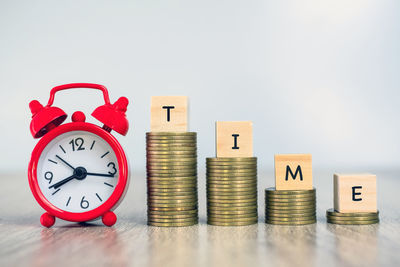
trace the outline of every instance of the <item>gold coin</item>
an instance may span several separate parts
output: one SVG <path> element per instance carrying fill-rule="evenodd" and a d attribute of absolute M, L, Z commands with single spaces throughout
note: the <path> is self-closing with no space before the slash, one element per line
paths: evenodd
<path fill-rule="evenodd" d="M 267 209 L 270 210 L 277 210 L 281 211 L 285 210 L 290 211 L 306 211 L 315 210 L 316 208 L 316 206 L 286 206 L 288 207 L 282 206 L 268 206 Z"/>
<path fill-rule="evenodd" d="M 148 140 L 150 141 L 146 143 L 146 147 L 196 147 L 198 143 L 194 142 L 185 142 L 187 141 L 180 143 L 182 142 L 172 140 L 172 142 L 165 143 L 165 141 L 161 141 L 161 143 L 155 142 L 153 141 L 155 140 Z"/>
<path fill-rule="evenodd" d="M 187 199 L 159 199 L 153 198 L 151 197 L 150 199 L 149 197 L 147 202 L 153 204 L 151 205 L 156 205 L 160 204 L 164 205 L 165 204 L 196 204 L 198 200 L 197 198 Z"/>
<path fill-rule="evenodd" d="M 289 222 L 300 222 L 305 221 L 316 220 L 316 216 L 300 217 L 294 217 L 290 218 L 286 217 L 278 217 L 266 216 L 265 219 L 269 221 Z"/>
<path fill-rule="evenodd" d="M 258 211 L 257 207 L 254 207 L 250 209 L 228 210 L 218 210 L 220 209 L 207 208 L 207 215 L 212 217 L 212 216 L 216 217 L 221 216 L 232 217 L 230 216 L 246 217 L 257 216 L 258 212 Z"/>
<path fill-rule="evenodd" d="M 376 220 L 362 221 L 340 221 L 328 220 L 327 222 L 332 224 L 349 225 L 366 225 L 379 223 L 379 219 L 374 219 Z"/>
<path fill-rule="evenodd" d="M 198 218 L 196 217 L 192 217 L 190 218 L 175 218 L 171 219 L 155 218 L 148 218 L 149 223 L 150 222 L 167 223 L 185 222 L 194 222 L 198 221 Z"/>
<path fill-rule="evenodd" d="M 192 186 L 193 187 L 197 187 L 197 181 L 195 180 L 188 180 L 186 181 L 178 181 L 180 182 L 168 181 L 164 182 L 160 181 L 147 181 L 147 183 L 148 187 L 157 188 L 161 187 L 162 188 L 176 188 L 176 186 L 181 187 L 188 187 Z"/>
<path fill-rule="evenodd" d="M 195 175 L 193 176 L 175 177 L 159 177 L 153 176 L 147 177 L 147 180 L 154 181 L 178 181 L 176 182 L 182 181 L 197 180 L 197 176 Z"/>
<path fill-rule="evenodd" d="M 238 205 L 245 206 L 245 204 L 247 204 L 249 205 L 253 203 L 257 203 L 257 198 L 207 198 L 207 203 L 211 205 L 218 204 L 224 205 L 225 204 Z"/>
<path fill-rule="evenodd" d="M 147 198 L 150 199 L 164 199 L 162 198 L 169 199 L 183 199 L 198 198 L 197 193 L 198 192 L 185 195 L 179 194 L 180 195 L 174 194 L 163 195 L 159 194 L 155 194 L 151 192 L 151 193 L 147 195 Z"/>
<path fill-rule="evenodd" d="M 180 170 L 183 170 L 184 172 L 193 171 L 197 171 L 197 163 L 195 162 L 184 162 L 180 163 L 176 162 L 177 163 L 158 163 L 154 164 L 152 163 L 147 163 L 146 168 L 147 171 L 159 171 L 157 170 L 168 172 L 172 172 L 170 171 L 176 172 Z"/>
<path fill-rule="evenodd" d="M 183 143 L 188 142 L 195 143 L 197 142 L 197 138 L 195 137 L 160 137 L 155 138 L 151 137 L 147 137 L 146 139 L 146 143 L 148 144 L 161 143 L 167 143 L 165 142 L 174 143 Z"/>
<path fill-rule="evenodd" d="M 277 190 L 273 187 L 271 187 L 266 189 L 265 190 L 266 194 L 275 195 L 293 195 L 310 194 L 315 194 L 315 188 L 307 190 Z"/>
<path fill-rule="evenodd" d="M 223 194 L 207 192 L 207 199 L 209 200 L 213 200 L 217 201 L 222 200 L 244 200 L 249 201 L 255 199 L 257 199 L 257 192 L 254 192 L 250 194 L 239 194 L 235 193 L 227 194 Z"/>
<path fill-rule="evenodd" d="M 210 180 L 206 180 L 206 185 L 209 186 L 214 186 L 226 188 L 232 187 L 236 188 L 237 187 L 257 187 L 257 181 L 255 180 L 250 180 L 226 181 L 220 181 Z"/>
<path fill-rule="evenodd" d="M 296 207 L 300 206 L 304 207 L 304 206 L 308 207 L 312 206 L 316 206 L 316 202 L 314 201 L 307 201 L 287 202 L 269 201 L 268 200 L 265 204 L 266 206 L 271 207 Z"/>
<path fill-rule="evenodd" d="M 258 181 L 256 176 L 250 177 L 237 177 L 233 176 L 217 177 L 212 177 L 208 176 L 207 178 L 206 176 L 206 182 L 215 183 L 221 182 L 223 183 L 227 183 L 231 182 L 233 183 L 250 182 L 254 182 L 254 183 Z"/>
<path fill-rule="evenodd" d="M 147 142 L 146 144 L 146 148 L 155 149 L 159 148 L 163 149 L 166 148 L 197 148 L 197 143 L 195 142 L 168 142 L 162 141 L 161 143 L 153 142 Z"/>
<path fill-rule="evenodd" d="M 327 215 L 338 217 L 356 217 L 360 216 L 365 217 L 375 217 L 379 216 L 379 211 L 375 212 L 354 212 L 350 213 L 350 212 L 343 213 L 337 212 L 332 209 L 328 209 L 326 212 L 326 216 Z"/>
<path fill-rule="evenodd" d="M 294 222 L 289 222 L 273 220 L 266 220 L 267 225 L 268 224 L 281 225 L 305 225 L 312 224 L 316 223 L 316 220 L 311 220 L 305 221 L 307 220 L 301 221 L 296 221 L 298 222 L 292 221 Z"/>
<path fill-rule="evenodd" d="M 178 146 L 197 147 L 197 144 L 195 140 L 178 140 L 180 141 L 174 140 L 161 140 L 151 141 L 147 140 L 146 147 L 146 148 L 153 147 L 157 147 L 164 146 L 162 147 L 174 146 Z"/>
<path fill-rule="evenodd" d="M 190 218 L 197 219 L 198 217 L 197 213 L 191 213 L 193 214 L 186 213 L 188 214 L 182 213 L 175 213 L 169 214 L 163 213 L 165 214 L 152 213 L 148 213 L 148 218 L 152 217 L 153 218 L 169 219 L 180 218 Z"/>
<path fill-rule="evenodd" d="M 154 211 L 165 212 L 179 212 L 183 211 L 198 210 L 198 208 L 197 206 L 193 207 L 188 206 L 170 207 L 154 207 L 148 206 L 148 210 Z"/>
<path fill-rule="evenodd" d="M 155 172 L 158 171 L 171 171 L 175 172 L 180 171 L 196 171 L 197 173 L 197 167 L 196 165 L 188 166 L 181 166 L 175 165 L 177 166 L 167 166 L 169 167 L 163 166 L 165 167 L 159 166 L 147 166 L 147 171 Z"/>
<path fill-rule="evenodd" d="M 304 199 L 295 201 L 291 200 L 287 201 L 289 200 L 280 199 L 274 200 L 267 200 L 265 201 L 266 205 L 278 203 L 276 204 L 288 204 L 286 205 L 293 204 L 299 204 L 297 205 L 311 203 L 316 203 L 316 199 L 312 199 L 312 198 L 310 199 Z"/>
<path fill-rule="evenodd" d="M 217 210 L 244 210 L 257 209 L 257 202 L 243 203 L 231 203 L 230 207 L 226 205 L 229 203 L 220 203 L 214 202 L 216 203 L 208 202 L 207 204 L 207 208 Z M 247 204 L 248 205 L 243 205 L 243 204 Z"/>
<path fill-rule="evenodd" d="M 379 218 L 377 217 L 371 217 L 373 216 L 367 217 L 347 217 L 349 216 L 343 217 L 338 217 L 327 215 L 327 219 L 337 221 L 362 221 L 375 220 Z"/>
<path fill-rule="evenodd" d="M 193 137 L 197 136 L 197 133 L 195 132 L 146 132 L 146 137 L 181 137 L 179 136 L 185 137 L 189 136 Z"/>
<path fill-rule="evenodd" d="M 249 165 L 245 166 L 236 166 L 238 165 L 232 166 L 224 166 L 226 167 L 214 166 L 208 165 L 207 164 L 206 169 L 212 171 L 214 170 L 219 171 L 228 171 L 245 170 L 251 170 L 255 171 L 258 169 L 256 168 L 258 167 Z"/>
<path fill-rule="evenodd" d="M 208 184 L 207 183 L 206 188 L 215 192 L 219 191 L 228 192 L 241 192 L 245 191 L 246 192 L 250 192 L 257 191 L 257 185 L 255 184 L 251 186 L 228 186 L 212 184 Z"/>
<path fill-rule="evenodd" d="M 251 214 L 247 214 L 223 215 L 219 215 L 209 214 L 208 213 L 207 218 L 211 219 L 220 220 L 218 219 L 225 220 L 234 220 L 238 219 L 253 218 L 257 217 L 257 212 Z"/>
<path fill-rule="evenodd" d="M 208 217 L 207 220 L 209 222 L 218 222 L 222 223 L 237 222 L 247 222 L 258 221 L 258 216 L 252 216 L 254 217 L 240 218 L 232 218 L 226 219 L 222 218 Z"/>
<path fill-rule="evenodd" d="M 155 171 L 157 170 L 147 170 L 148 177 L 149 176 L 172 176 L 170 177 L 177 176 L 193 176 L 197 175 L 197 171 L 196 170 L 186 171 L 181 171 L 163 170 Z"/>
<path fill-rule="evenodd" d="M 176 184 L 179 188 L 181 186 L 188 187 L 192 186 L 193 187 L 197 187 L 197 181 L 195 180 L 188 180 L 186 181 L 180 181 L 176 182 L 172 181 L 168 181 L 164 182 L 160 181 L 147 181 L 147 186 L 153 188 L 160 188 L 158 187 L 165 188 L 176 188 Z"/>
<path fill-rule="evenodd" d="M 312 203 L 316 203 L 316 199 L 310 198 L 312 199 L 305 199 L 293 201 L 293 200 L 278 199 L 270 200 L 266 200 L 266 205 L 273 204 L 278 204 L 287 205 L 291 204 L 298 205 Z"/>
<path fill-rule="evenodd" d="M 277 217 L 305 217 L 312 216 L 316 215 L 315 209 L 309 212 L 290 212 L 278 212 L 280 211 L 275 212 L 270 210 L 265 212 L 266 216 Z"/>
<path fill-rule="evenodd" d="M 205 187 L 211 190 L 221 190 L 226 191 L 224 190 L 231 191 L 257 191 L 257 185 L 256 183 L 252 184 L 246 184 L 236 185 L 232 184 L 228 185 L 220 184 L 211 184 L 207 183 Z"/>
<path fill-rule="evenodd" d="M 257 173 L 251 174 L 242 174 L 238 173 L 234 174 L 224 174 L 222 173 L 218 174 L 214 174 L 206 173 L 206 178 L 209 179 L 233 179 L 249 179 L 253 178 L 257 179 Z"/>
<path fill-rule="evenodd" d="M 193 214 L 191 215 L 199 213 L 198 212 L 197 208 L 192 210 L 174 211 L 169 211 L 151 210 L 147 210 L 148 213 L 158 215 L 174 215 Z"/>
<path fill-rule="evenodd" d="M 246 226 L 254 224 L 257 224 L 258 220 L 253 220 L 255 221 L 245 222 L 233 222 L 223 223 L 219 222 L 207 221 L 207 224 L 215 226 L 233 227 L 242 226 Z"/>
<path fill-rule="evenodd" d="M 180 203 L 172 204 L 174 203 L 169 204 L 165 203 L 154 203 L 156 204 L 150 203 L 148 201 L 148 208 L 154 209 L 155 208 L 176 208 L 180 207 L 195 208 L 197 207 L 197 203 L 193 202 L 185 203 Z"/>
<path fill-rule="evenodd" d="M 207 174 L 212 174 L 210 175 L 217 174 L 253 174 L 253 175 L 257 173 L 257 170 L 253 169 L 237 169 L 233 170 L 223 169 L 212 169 L 208 168 L 206 171 Z"/>
<path fill-rule="evenodd" d="M 228 168 L 232 166 L 257 166 L 257 161 L 236 161 L 238 160 L 232 161 L 212 161 L 206 160 L 206 166 L 211 166 L 224 168 Z"/>
<path fill-rule="evenodd" d="M 155 158 L 157 156 L 192 156 L 196 156 L 196 152 L 184 151 L 148 151 L 146 152 L 146 156 L 151 158 L 154 154 Z"/>
<path fill-rule="evenodd" d="M 214 186 L 212 185 L 223 186 L 230 186 L 234 188 L 237 187 L 245 186 L 246 187 L 250 187 L 252 186 L 256 188 L 257 186 L 257 181 L 253 181 L 255 180 L 251 181 L 208 181 L 207 180 L 206 185 Z"/>
<path fill-rule="evenodd" d="M 154 204 L 161 203 L 174 203 L 185 202 L 189 202 L 193 203 L 198 201 L 198 200 L 197 196 L 188 197 L 184 198 L 163 198 L 152 196 L 153 197 L 148 197 L 148 202 L 150 202 Z"/>
<path fill-rule="evenodd" d="M 206 162 L 242 162 L 255 162 L 257 161 L 257 157 L 215 157 L 217 158 L 213 157 L 215 158 L 206 158 Z"/>
<path fill-rule="evenodd" d="M 150 226 L 161 227 L 185 227 L 192 226 L 198 224 L 198 221 L 195 221 L 195 222 L 175 223 L 166 223 L 152 222 L 148 222 L 149 227 Z"/>
<path fill-rule="evenodd" d="M 197 188 L 147 188 L 147 192 L 150 194 L 158 194 L 162 193 L 175 194 L 186 193 L 190 193 L 197 194 Z"/>
<path fill-rule="evenodd" d="M 147 147 L 146 150 L 148 152 L 182 152 L 186 151 L 189 152 L 194 153 L 198 150 L 197 149 L 196 147 L 171 147 L 165 148 L 157 147 L 159 148 L 151 147 Z"/>

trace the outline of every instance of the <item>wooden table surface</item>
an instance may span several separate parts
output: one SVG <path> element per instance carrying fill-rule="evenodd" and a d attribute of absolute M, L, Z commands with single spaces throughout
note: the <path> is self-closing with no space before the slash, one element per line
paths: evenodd
<path fill-rule="evenodd" d="M 317 189 L 317 204 L 318 220 L 317 224 L 305 226 L 277 226 L 264 224 L 264 188 L 273 185 L 273 170 L 259 174 L 259 224 L 242 227 L 222 227 L 210 226 L 206 224 L 205 180 L 204 173 L 199 173 L 200 225 L 180 228 L 169 228 L 147 227 L 146 222 L 146 186 L 144 172 L 133 174 L 129 190 L 125 200 L 116 211 L 118 223 L 112 228 L 104 227 L 99 222 L 89 225 L 81 225 L 58 220 L 53 228 L 45 229 L 40 225 L 39 220 L 42 210 L 34 200 L 29 188 L 26 174 L 0 175 L 0 266 L 161 266 L 165 267 L 170 266 L 294 266 L 400 266 L 400 205 L 398 188 L 400 188 L 400 170 L 375 172 L 378 176 L 378 204 L 381 222 L 375 225 L 359 226 L 343 226 L 327 224 L 325 218 L 325 211 L 333 205 L 332 172 L 314 172 L 314 184 Z"/>

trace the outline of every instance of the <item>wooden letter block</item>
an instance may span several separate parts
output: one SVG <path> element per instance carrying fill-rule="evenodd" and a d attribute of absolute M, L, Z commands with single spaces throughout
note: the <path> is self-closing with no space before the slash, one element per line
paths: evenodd
<path fill-rule="evenodd" d="M 368 174 L 354 174 L 350 175 L 338 174 L 334 174 L 334 209 L 338 212 L 377 212 L 376 178 L 376 175 Z"/>
<path fill-rule="evenodd" d="M 251 121 L 221 121 L 216 123 L 216 157 L 253 157 L 253 148 L 252 125 Z"/>
<path fill-rule="evenodd" d="M 275 184 L 276 190 L 308 190 L 313 188 L 312 177 L 312 154 L 281 154 L 279 155 L 275 155 Z"/>
<path fill-rule="evenodd" d="M 151 123 L 150 127 L 152 132 L 183 132 L 187 131 L 187 125 L 188 101 L 187 96 L 152 96 L 151 101 Z"/>

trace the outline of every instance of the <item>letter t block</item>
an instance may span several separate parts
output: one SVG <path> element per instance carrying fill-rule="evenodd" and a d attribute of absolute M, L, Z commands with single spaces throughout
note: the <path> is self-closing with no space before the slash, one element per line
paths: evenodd
<path fill-rule="evenodd" d="M 187 96 L 151 96 L 151 109 L 150 132 L 186 132 L 188 124 L 187 120 L 188 106 L 188 100 Z"/>
<path fill-rule="evenodd" d="M 342 174 L 334 174 L 334 207 L 335 211 L 344 213 L 349 212 L 376 212 L 377 210 L 376 180 L 376 175 L 368 174 L 352 174 L 348 175 Z"/>
<path fill-rule="evenodd" d="M 275 186 L 276 190 L 310 190 L 313 188 L 312 177 L 312 154 L 281 154 L 279 155 L 275 155 Z"/>

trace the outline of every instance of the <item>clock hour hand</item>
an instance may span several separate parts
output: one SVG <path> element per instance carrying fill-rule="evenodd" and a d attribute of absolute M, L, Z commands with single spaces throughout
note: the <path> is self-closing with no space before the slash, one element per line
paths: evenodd
<path fill-rule="evenodd" d="M 67 165 L 68 166 L 74 170 L 75 170 L 75 168 L 63 159 L 59 156 L 57 154 L 56 157 L 57 158 Z"/>
<path fill-rule="evenodd" d="M 57 189 L 68 182 L 76 178 L 77 178 L 75 174 L 73 174 L 73 175 L 62 180 L 50 186 L 49 187 L 50 190 L 52 188 Z"/>
<path fill-rule="evenodd" d="M 94 173 L 89 173 L 88 171 L 87 175 L 94 176 L 109 177 L 114 177 L 114 174 L 108 174 Z"/>

